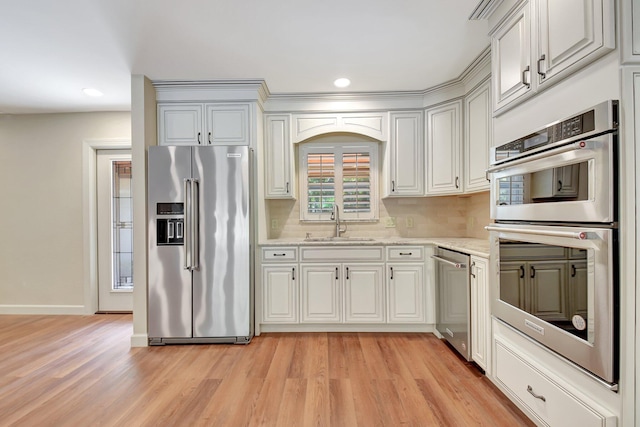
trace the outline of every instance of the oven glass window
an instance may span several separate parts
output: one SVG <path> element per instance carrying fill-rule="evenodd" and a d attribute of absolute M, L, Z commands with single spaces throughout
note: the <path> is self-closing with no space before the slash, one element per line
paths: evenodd
<path fill-rule="evenodd" d="M 559 167 L 545 169 L 531 173 L 506 176 L 498 178 L 498 198 L 496 202 L 499 205 L 516 205 L 549 202 L 577 201 L 588 200 L 588 178 L 589 170 L 587 161 Z"/>
<path fill-rule="evenodd" d="M 588 294 L 588 250 L 518 241 L 500 240 L 500 300 L 523 310 L 540 319 L 556 326 L 584 340 L 588 340 L 588 328 L 590 324 L 590 312 Z"/>

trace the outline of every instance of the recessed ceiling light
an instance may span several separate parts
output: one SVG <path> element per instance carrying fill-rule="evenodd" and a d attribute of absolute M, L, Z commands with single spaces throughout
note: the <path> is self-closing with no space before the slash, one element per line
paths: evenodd
<path fill-rule="evenodd" d="M 103 93 L 100 91 L 94 88 L 83 88 L 82 90 L 85 95 L 93 97 L 98 97 L 103 96 Z"/>
<path fill-rule="evenodd" d="M 339 78 L 334 81 L 334 85 L 339 88 L 343 88 L 348 87 L 351 83 L 351 81 L 347 78 Z"/>

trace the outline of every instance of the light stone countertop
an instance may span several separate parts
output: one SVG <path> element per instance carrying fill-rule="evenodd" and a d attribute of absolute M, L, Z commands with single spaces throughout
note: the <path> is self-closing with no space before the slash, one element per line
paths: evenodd
<path fill-rule="evenodd" d="M 454 250 L 472 255 L 489 258 L 489 239 L 451 237 L 415 238 L 409 238 L 395 237 L 393 238 L 373 238 L 373 240 L 333 241 L 307 241 L 303 238 L 294 238 L 268 239 L 260 242 L 259 246 L 372 246 L 381 245 L 385 246 L 398 245 L 434 245 Z"/>

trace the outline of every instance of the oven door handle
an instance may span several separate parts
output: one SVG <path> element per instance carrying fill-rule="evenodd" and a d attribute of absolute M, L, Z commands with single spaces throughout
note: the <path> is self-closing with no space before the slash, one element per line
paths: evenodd
<path fill-rule="evenodd" d="M 437 261 L 445 263 L 454 267 L 458 269 L 463 269 L 467 267 L 467 265 L 463 263 L 457 263 L 435 255 L 431 255 L 431 258 L 437 260 Z"/>
<path fill-rule="evenodd" d="M 560 154 L 566 152 L 587 148 L 591 148 L 592 145 L 583 140 L 581 140 L 557 148 L 514 160 L 510 161 L 506 160 L 500 164 L 487 169 L 486 174 L 495 172 L 536 160 L 549 157 L 553 155 Z"/>
<path fill-rule="evenodd" d="M 514 228 L 491 226 L 486 226 L 485 229 L 489 231 L 516 233 L 538 235 L 542 236 L 557 237 L 570 238 L 580 240 L 585 240 L 589 239 L 589 233 L 582 231 L 571 232 L 563 231 L 544 230 L 519 228 Z"/>

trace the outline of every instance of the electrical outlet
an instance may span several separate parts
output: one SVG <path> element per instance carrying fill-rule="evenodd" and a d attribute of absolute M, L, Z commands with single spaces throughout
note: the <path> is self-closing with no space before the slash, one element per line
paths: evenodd
<path fill-rule="evenodd" d="M 272 219 L 271 222 L 271 229 L 273 230 L 277 230 L 279 227 L 279 223 L 278 219 Z"/>
<path fill-rule="evenodd" d="M 413 228 L 414 226 L 414 222 L 413 217 L 409 216 L 408 218 L 407 216 L 405 222 L 406 228 Z"/>
<path fill-rule="evenodd" d="M 387 217 L 386 220 L 385 227 L 388 228 L 395 228 L 396 226 L 396 217 Z"/>

